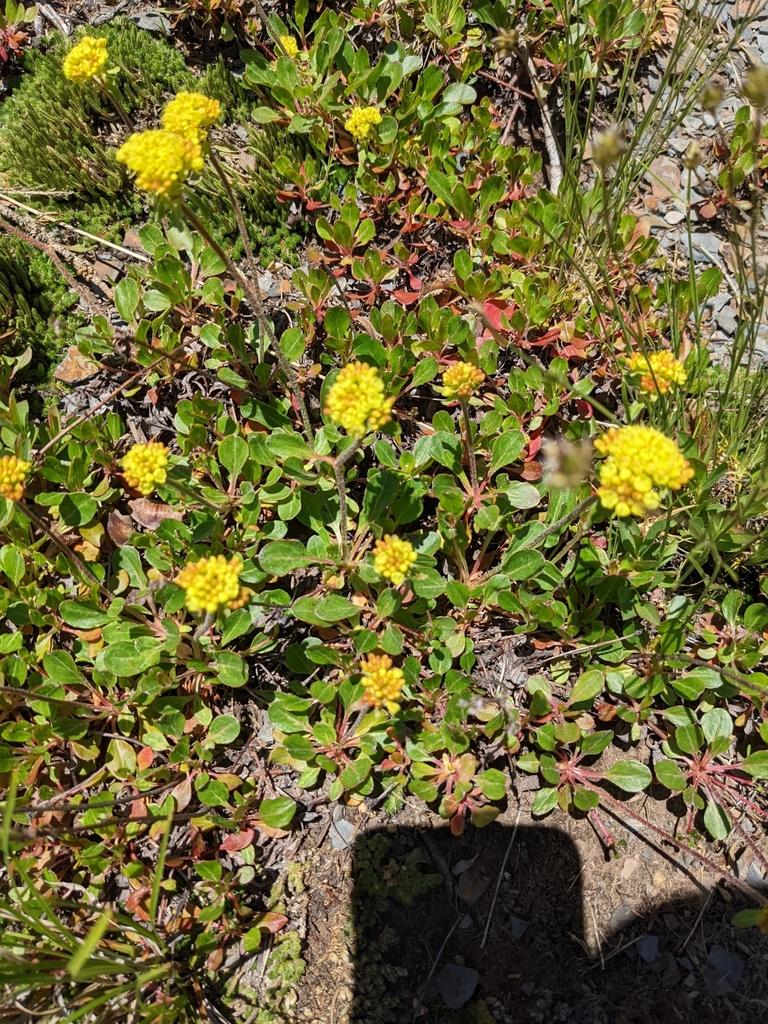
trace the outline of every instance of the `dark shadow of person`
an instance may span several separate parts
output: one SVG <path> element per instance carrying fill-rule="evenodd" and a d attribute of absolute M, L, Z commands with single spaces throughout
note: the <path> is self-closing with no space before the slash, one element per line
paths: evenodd
<path fill-rule="evenodd" d="M 470 827 L 457 838 L 448 829 L 424 830 L 401 828 L 370 831 L 357 839 L 354 856 L 354 936 L 355 994 L 343 1020 L 355 1024 L 490 1024 L 494 1021 L 545 1024 L 757 1024 L 768 1020 L 768 940 L 755 929 L 743 932 L 730 925 L 735 910 L 747 905 L 731 890 L 699 887 L 693 898 L 655 904 L 652 892 L 642 908 L 621 901 L 602 926 L 584 906 L 583 889 L 589 885 L 574 841 L 563 831 L 548 824 L 520 827 L 511 843 L 512 828 L 495 824 L 481 830 Z"/>

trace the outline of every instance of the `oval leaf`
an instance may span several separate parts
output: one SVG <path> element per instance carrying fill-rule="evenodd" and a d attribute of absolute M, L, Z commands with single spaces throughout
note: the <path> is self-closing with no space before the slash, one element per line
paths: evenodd
<path fill-rule="evenodd" d="M 652 780 L 651 771 L 644 765 L 631 759 L 614 764 L 603 777 L 607 781 L 609 781 L 624 791 L 632 793 L 639 792 L 647 788 Z"/>

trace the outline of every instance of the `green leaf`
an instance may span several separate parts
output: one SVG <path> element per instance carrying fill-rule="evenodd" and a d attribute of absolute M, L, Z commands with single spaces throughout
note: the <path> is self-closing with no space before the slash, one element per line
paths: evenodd
<path fill-rule="evenodd" d="M 71 655 L 64 651 L 55 651 L 44 654 L 43 659 L 43 668 L 51 681 L 65 686 L 78 685 L 85 682 L 85 678 L 76 665 Z"/>
<path fill-rule="evenodd" d="M 434 379 L 437 375 L 439 367 L 438 360 L 431 356 L 418 362 L 413 371 L 412 383 L 414 387 L 422 385 Z"/>
<path fill-rule="evenodd" d="M 614 738 L 614 733 L 611 729 L 606 731 L 595 732 L 582 737 L 581 748 L 582 753 L 589 756 L 597 755 L 610 745 Z"/>
<path fill-rule="evenodd" d="M 600 802 L 599 794 L 592 790 L 585 789 L 580 787 L 575 790 L 573 796 L 574 805 L 581 811 L 586 812 L 597 807 Z"/>
<path fill-rule="evenodd" d="M 235 688 L 245 685 L 248 680 L 248 666 L 244 659 L 234 652 L 220 651 L 214 655 L 212 667 L 216 670 L 219 680 L 223 685 Z"/>
<path fill-rule="evenodd" d="M 312 450 L 298 433 L 274 432 L 267 440 L 267 447 L 272 454 L 283 460 L 290 458 L 306 459 L 314 454 Z"/>
<path fill-rule="evenodd" d="M 584 703 L 591 704 L 595 697 L 602 692 L 605 684 L 605 679 L 603 673 L 595 668 L 582 674 L 574 686 L 569 696 L 568 701 L 569 705 L 572 705 Z"/>
<path fill-rule="evenodd" d="M 702 730 L 707 741 L 710 745 L 719 737 L 730 741 L 731 736 L 733 729 L 733 723 L 731 717 L 725 709 L 721 708 L 713 708 L 702 715 L 701 722 Z"/>
<path fill-rule="evenodd" d="M 4 573 L 14 586 L 18 586 L 24 576 L 25 570 L 25 563 L 23 557 L 20 553 L 17 548 L 11 545 L 7 545 L 0 548 L 0 569 Z"/>
<path fill-rule="evenodd" d="M 138 637 L 132 641 L 119 641 L 106 647 L 100 656 L 105 669 L 121 677 L 131 677 L 141 674 L 160 661 L 162 650 L 162 642 L 151 637 Z"/>
<path fill-rule="evenodd" d="M 238 737 L 241 730 L 240 724 L 234 716 L 228 715 L 220 715 L 213 719 L 208 730 L 208 738 L 212 740 L 217 744 L 232 744 Z"/>
<path fill-rule="evenodd" d="M 87 525 L 94 517 L 98 508 L 97 502 L 89 495 L 82 493 L 73 493 L 64 496 L 59 506 L 60 519 L 66 526 L 80 526 Z"/>
<path fill-rule="evenodd" d="M 656 777 L 660 784 L 675 792 L 680 792 L 686 788 L 687 781 L 685 776 L 678 764 L 668 758 L 657 762 L 654 766 L 654 772 Z"/>
<path fill-rule="evenodd" d="M 248 459 L 249 453 L 248 445 L 244 439 L 235 433 L 224 437 L 219 446 L 219 459 L 230 475 L 231 480 L 237 478 Z"/>
<path fill-rule="evenodd" d="M 427 186 L 434 195 L 445 202 L 449 207 L 453 207 L 453 187 L 451 182 L 447 175 L 438 170 L 430 170 L 426 176 L 426 182 Z"/>
<path fill-rule="evenodd" d="M 500 770 L 491 768 L 477 775 L 474 780 L 481 790 L 484 796 L 491 800 L 500 800 L 504 798 L 506 791 L 506 779 L 504 775 Z"/>
<path fill-rule="evenodd" d="M 137 765 L 136 752 L 132 744 L 123 739 L 115 738 L 110 741 L 107 751 L 106 769 L 114 776 L 122 779 L 135 774 Z"/>
<path fill-rule="evenodd" d="M 270 575 L 283 576 L 299 568 L 303 568 L 317 563 L 318 559 L 309 554 L 305 545 L 296 540 L 278 540 L 269 543 L 259 552 L 258 561 L 261 568 Z"/>
<path fill-rule="evenodd" d="M 639 792 L 647 788 L 652 783 L 652 776 L 648 767 L 631 759 L 614 764 L 603 776 L 604 780 L 609 781 L 624 791 L 632 793 Z"/>
<path fill-rule="evenodd" d="M 764 779 L 768 779 L 768 750 L 761 750 L 750 755 L 738 766 L 742 769 L 750 774 L 753 778 Z"/>
<path fill-rule="evenodd" d="M 722 840 L 726 838 L 730 832 L 732 827 L 731 821 L 723 807 L 714 801 L 709 801 L 705 809 L 703 817 L 705 827 L 714 840 Z"/>
<path fill-rule="evenodd" d="M 373 766 L 372 760 L 364 754 L 360 754 L 356 759 L 344 768 L 339 777 L 340 780 L 345 789 L 355 789 L 362 785 L 369 776 Z"/>
<path fill-rule="evenodd" d="M 225 645 L 229 643 L 233 640 L 247 633 L 252 627 L 251 612 L 245 608 L 240 608 L 228 615 L 225 621 L 222 632 L 221 643 Z"/>
<path fill-rule="evenodd" d="M 522 432 L 518 430 L 510 430 L 496 438 L 492 445 L 491 456 L 490 473 L 494 473 L 501 468 L 509 465 L 516 461 L 525 447 L 525 438 Z M 538 503 L 539 495 L 537 490 L 536 497 Z"/>
<path fill-rule="evenodd" d="M 536 577 L 546 563 L 544 558 L 540 552 L 531 550 L 524 550 L 513 553 L 504 560 L 502 567 L 504 573 L 511 581 L 523 581 Z"/>
<path fill-rule="evenodd" d="M 279 797 L 274 799 L 267 799 L 262 802 L 259 808 L 259 817 L 268 827 L 284 829 L 291 823 L 296 811 L 296 803 L 288 797 Z"/>
<path fill-rule="evenodd" d="M 469 104 L 474 103 L 477 97 L 475 89 L 464 83 L 455 82 L 448 86 L 443 93 L 441 97 L 441 102 L 446 103 L 454 103 Z"/>
<path fill-rule="evenodd" d="M 705 739 L 703 731 L 697 724 L 683 725 L 675 730 L 674 741 L 681 750 L 688 754 L 692 754 L 698 751 L 704 744 Z"/>
<path fill-rule="evenodd" d="M 554 787 L 548 787 L 537 792 L 532 805 L 531 810 L 532 814 L 542 816 L 547 814 L 553 810 L 557 803 L 558 795 L 558 790 Z"/>
<path fill-rule="evenodd" d="M 59 607 L 59 613 L 66 624 L 80 630 L 89 630 L 106 625 L 111 619 L 110 615 L 101 609 L 82 601 L 73 600 L 63 602 Z"/>
<path fill-rule="evenodd" d="M 360 609 L 350 601 L 340 595 L 334 594 L 330 594 L 319 601 L 315 610 L 318 617 L 327 622 L 334 623 L 346 619 L 351 619 L 360 614 Z"/>
<path fill-rule="evenodd" d="M 521 510 L 535 508 L 541 503 L 541 496 L 536 487 L 529 483 L 521 481 L 512 481 L 505 487 L 504 491 L 511 505 L 515 508 Z"/>
<path fill-rule="evenodd" d="M 116 309 L 121 318 L 130 324 L 134 321 L 140 298 L 140 292 L 138 283 L 130 277 L 125 277 L 119 281 L 115 287 L 113 301 Z"/>

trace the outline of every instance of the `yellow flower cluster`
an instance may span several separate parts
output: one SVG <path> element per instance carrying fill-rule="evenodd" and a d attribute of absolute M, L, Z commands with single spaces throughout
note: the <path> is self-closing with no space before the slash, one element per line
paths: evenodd
<path fill-rule="evenodd" d="M 393 535 L 387 535 L 377 541 L 374 550 L 374 569 L 382 576 L 398 586 L 403 583 L 411 567 L 417 561 L 417 555 L 410 542 Z"/>
<path fill-rule="evenodd" d="M 166 106 L 162 119 L 163 128 L 167 131 L 175 133 L 197 144 L 203 144 L 207 139 L 208 130 L 221 115 L 221 105 L 219 101 L 200 94 L 182 91 Z"/>
<path fill-rule="evenodd" d="M 395 399 L 385 397 L 383 383 L 376 368 L 363 363 L 349 363 L 340 371 L 328 393 L 324 410 L 325 414 L 338 423 L 352 436 L 361 437 L 369 430 L 376 430 L 391 420 L 391 409 Z"/>
<path fill-rule="evenodd" d="M 0 496 L 10 500 L 20 500 L 24 493 L 24 483 L 32 464 L 13 455 L 5 455 L 0 458 Z"/>
<path fill-rule="evenodd" d="M 443 382 L 442 395 L 447 398 L 467 398 L 474 394 L 477 387 L 485 380 L 485 375 L 481 369 L 468 363 L 460 361 L 447 368 L 443 375 Z"/>
<path fill-rule="evenodd" d="M 599 467 L 600 486 L 596 491 L 604 507 L 620 517 L 635 515 L 640 516 L 660 506 L 660 496 L 656 488 L 681 489 L 695 473 L 675 442 L 654 428 L 633 425 L 620 428 L 613 428 L 594 441 L 594 448 L 607 457 Z"/>
<path fill-rule="evenodd" d="M 295 38 L 290 35 L 279 35 L 279 41 L 284 51 L 290 59 L 295 59 L 299 52 L 299 47 Z"/>
<path fill-rule="evenodd" d="M 63 61 L 62 70 L 65 77 L 73 82 L 80 83 L 90 80 L 100 73 L 104 67 L 108 59 L 106 39 L 86 36 L 72 48 Z"/>
<path fill-rule="evenodd" d="M 144 495 L 148 495 L 153 491 L 156 485 L 164 483 L 167 477 L 166 468 L 168 464 L 169 449 L 160 442 L 153 441 L 141 444 L 135 444 L 120 461 L 124 477 L 129 486 Z"/>
<path fill-rule="evenodd" d="M 383 120 L 380 112 L 374 107 L 362 107 L 358 106 L 351 109 L 346 115 L 345 126 L 348 132 L 355 138 L 364 141 L 370 136 L 374 129 Z"/>
<path fill-rule="evenodd" d="M 201 144 L 191 139 L 165 129 L 133 133 L 116 154 L 118 161 L 125 164 L 136 176 L 136 184 L 141 189 L 161 195 L 177 192 L 190 172 L 203 170 L 204 162 Z"/>
<path fill-rule="evenodd" d="M 174 582 L 186 592 L 186 607 L 193 613 L 203 612 L 214 614 L 224 607 L 234 607 L 243 604 L 239 578 L 243 568 L 243 561 L 236 555 L 228 563 L 223 553 L 186 565 Z"/>
<path fill-rule="evenodd" d="M 362 681 L 365 686 L 364 699 L 368 704 L 374 707 L 386 707 L 393 715 L 400 710 L 399 700 L 402 688 L 405 683 L 405 677 L 402 669 L 393 667 L 392 659 L 387 655 L 370 654 L 366 660 L 361 663 Z"/>
<path fill-rule="evenodd" d="M 649 354 L 635 353 L 626 359 L 625 364 L 627 372 L 634 377 L 639 377 L 638 387 L 641 391 L 646 392 L 654 402 L 659 394 L 665 394 L 673 384 L 684 385 L 687 379 L 687 375 L 682 362 L 678 359 L 669 350 L 653 351 Z"/>

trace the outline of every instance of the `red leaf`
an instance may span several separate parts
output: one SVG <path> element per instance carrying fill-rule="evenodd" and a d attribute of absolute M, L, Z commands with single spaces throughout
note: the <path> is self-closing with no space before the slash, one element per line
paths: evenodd
<path fill-rule="evenodd" d="M 155 753 L 152 748 L 146 746 L 142 748 L 137 756 L 137 766 L 141 772 L 151 767 L 153 762 Z"/>
<path fill-rule="evenodd" d="M 718 211 L 716 206 L 712 202 L 708 202 L 699 207 L 699 214 L 705 219 L 711 219 L 717 216 Z"/>
<path fill-rule="evenodd" d="M 576 406 L 581 418 L 587 420 L 593 418 L 593 410 L 590 403 L 581 399 L 576 399 Z"/>
<path fill-rule="evenodd" d="M 404 290 L 396 290 L 391 293 L 392 297 L 403 305 L 410 305 L 415 303 L 419 298 L 419 292 L 412 292 Z"/>
<path fill-rule="evenodd" d="M 252 918 L 252 925 L 267 931 L 272 934 L 275 934 L 282 930 L 289 922 L 289 918 L 282 914 L 270 912 L 263 912 Z"/>
<path fill-rule="evenodd" d="M 216 971 L 221 965 L 223 961 L 224 951 L 222 948 L 217 948 L 210 953 L 206 959 L 205 964 L 207 969 L 211 971 Z"/>
<path fill-rule="evenodd" d="M 251 845 L 255 834 L 253 829 L 245 829 L 238 833 L 233 833 L 228 835 L 221 844 L 220 850 L 227 852 L 238 852 Z"/>
<path fill-rule="evenodd" d="M 520 477 L 524 480 L 532 482 L 540 480 L 543 472 L 541 462 L 533 461 L 525 464 L 520 473 Z"/>
<path fill-rule="evenodd" d="M 499 300 L 487 300 L 482 303 L 485 317 L 487 321 L 493 329 L 501 331 L 510 329 L 502 324 L 501 319 L 502 315 L 507 319 L 511 317 L 515 311 L 515 306 L 511 305 Z"/>

